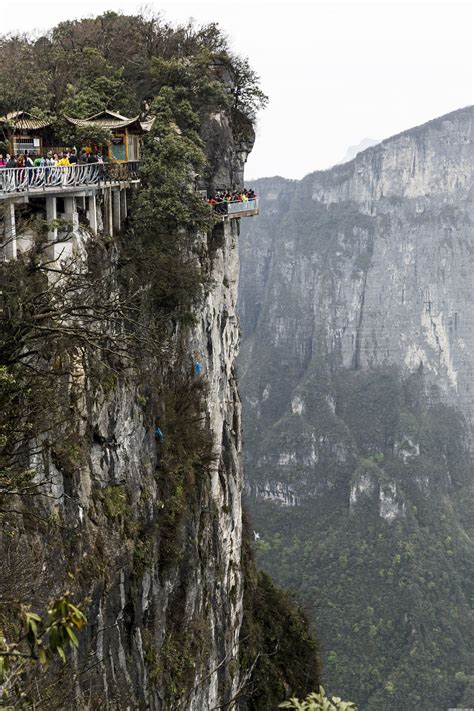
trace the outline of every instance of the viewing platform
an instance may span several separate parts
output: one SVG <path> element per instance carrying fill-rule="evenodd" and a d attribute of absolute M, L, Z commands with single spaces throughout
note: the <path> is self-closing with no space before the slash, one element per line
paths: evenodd
<path fill-rule="evenodd" d="M 120 231 L 128 213 L 128 192 L 139 185 L 139 161 L 111 162 L 101 163 L 78 163 L 64 166 L 50 165 L 15 168 L 0 168 L 0 259 L 9 260 L 16 258 L 18 252 L 27 250 L 32 244 L 32 236 L 21 221 L 23 209 L 29 206 L 33 213 L 48 222 L 48 240 L 51 244 L 50 253 L 51 258 L 67 258 L 77 242 L 81 223 L 92 235 L 102 232 L 111 236 Z"/>
<path fill-rule="evenodd" d="M 254 216 L 259 214 L 259 198 L 256 197 L 252 199 L 242 202 L 230 202 L 226 204 L 228 210 L 223 215 L 224 218 L 230 219 Z"/>
<path fill-rule="evenodd" d="M 29 233 L 23 218 L 27 206 L 31 214 L 48 224 L 48 241 L 52 243 L 50 251 L 53 258 L 69 256 L 80 231 L 80 224 L 91 234 L 103 233 L 111 236 L 120 231 L 128 214 L 129 190 L 138 186 L 140 182 L 139 170 L 141 162 L 134 160 L 79 163 L 67 165 L 53 165 L 27 166 L 12 168 L 0 167 L 0 259 L 6 260 L 15 259 L 18 252 L 26 251 L 31 246 L 33 237 Z M 252 192 L 249 196 L 247 192 L 229 194 L 225 199 L 220 196 L 207 201 L 223 222 L 234 219 L 259 215 L 259 198 Z"/>
<path fill-rule="evenodd" d="M 26 252 L 33 243 L 38 226 L 46 225 L 51 259 L 66 259 L 87 239 L 87 235 L 101 233 L 111 236 L 120 231 L 127 217 L 130 193 L 140 182 L 139 174 L 141 143 L 143 136 L 151 130 L 154 118 L 150 117 L 142 121 L 139 115 L 129 118 L 114 111 L 107 109 L 86 118 L 62 117 L 70 126 L 71 135 L 80 132 L 80 140 L 70 139 L 69 146 L 58 147 L 59 137 L 55 127 L 55 117 L 45 120 L 26 111 L 12 111 L 0 117 L 0 127 L 9 146 L 8 153 L 0 166 L 0 260 L 16 259 L 18 253 Z"/>
<path fill-rule="evenodd" d="M 228 190 L 220 190 L 208 197 L 206 190 L 200 191 L 213 209 L 215 213 L 222 216 L 223 220 L 254 216 L 259 214 L 259 199 L 253 190 L 249 190 L 245 189 L 232 191 Z"/>
<path fill-rule="evenodd" d="M 76 193 L 88 188 L 120 187 L 121 183 L 137 184 L 139 180 L 138 174 L 139 166 L 139 161 L 91 163 L 84 164 L 80 163 L 66 166 L 51 166 L 8 168 L 0 168 L 0 200 L 11 198 L 16 195 L 39 197 L 47 195 L 62 195 L 66 193 Z"/>

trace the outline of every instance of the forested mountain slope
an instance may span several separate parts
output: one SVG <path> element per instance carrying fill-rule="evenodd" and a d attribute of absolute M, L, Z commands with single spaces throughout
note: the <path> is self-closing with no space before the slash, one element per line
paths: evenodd
<path fill-rule="evenodd" d="M 259 537 L 260 561 L 279 581 L 295 590 L 310 612 L 326 650 L 326 682 L 367 711 L 430 711 L 474 704 L 474 472 L 472 462 L 474 411 L 474 352 L 473 107 L 465 108 L 386 140 L 358 155 L 352 162 L 293 181 L 275 177 L 252 183 L 261 198 L 261 215 L 243 226 L 241 240 L 240 312 L 243 336 L 240 366 L 243 399 L 245 464 L 249 503 Z"/>

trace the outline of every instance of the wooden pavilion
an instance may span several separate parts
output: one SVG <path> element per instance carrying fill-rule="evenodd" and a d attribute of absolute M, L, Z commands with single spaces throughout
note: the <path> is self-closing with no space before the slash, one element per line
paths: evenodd
<path fill-rule="evenodd" d="M 27 151 L 30 156 L 38 155 L 42 155 L 46 141 L 50 137 L 52 121 L 48 121 L 34 116 L 26 111 L 13 111 L 0 118 L 0 128 L 3 132 L 9 144 L 9 152 L 13 155 L 23 154 Z"/>
<path fill-rule="evenodd" d="M 112 139 L 111 143 L 107 145 L 107 156 L 109 160 L 121 162 L 140 160 L 140 137 L 149 130 L 150 126 L 149 122 L 141 122 L 138 115 L 132 118 L 128 118 L 118 113 L 109 110 L 105 110 L 85 119 L 77 119 L 65 116 L 65 118 L 70 124 L 84 128 L 91 126 L 110 130 L 112 134 Z"/>

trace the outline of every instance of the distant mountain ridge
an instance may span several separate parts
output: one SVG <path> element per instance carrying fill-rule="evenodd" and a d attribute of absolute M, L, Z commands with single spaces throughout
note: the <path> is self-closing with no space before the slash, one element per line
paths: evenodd
<path fill-rule="evenodd" d="M 242 224 L 239 307 L 242 330 L 240 365 L 248 504 L 259 535 L 260 561 L 282 585 L 292 588 L 311 613 L 326 652 L 324 682 L 366 711 L 443 711 L 450 707 L 474 707 L 474 426 L 474 144 L 473 139 L 474 107 L 465 107 L 366 148 L 350 161 L 295 181 L 277 177 L 252 182 L 260 197 L 260 216 Z"/>
<path fill-rule="evenodd" d="M 363 138 L 361 142 L 355 145 L 349 146 L 344 157 L 339 161 L 335 164 L 337 165 L 348 162 L 355 158 L 357 154 L 363 151 L 367 148 L 374 146 L 382 141 L 378 139 L 367 138 Z"/>

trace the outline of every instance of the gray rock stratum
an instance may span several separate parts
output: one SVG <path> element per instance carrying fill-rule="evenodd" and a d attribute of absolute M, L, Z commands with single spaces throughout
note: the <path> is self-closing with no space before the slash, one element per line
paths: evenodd
<path fill-rule="evenodd" d="M 252 185 L 261 197 L 261 215 L 243 226 L 241 238 L 240 312 L 243 338 L 240 367 L 244 423 L 244 445 L 249 502 L 260 537 L 261 561 L 279 580 L 295 589 L 313 614 L 326 650 L 327 680 L 367 710 L 420 711 L 474 703 L 469 680 L 474 654 L 472 639 L 474 579 L 472 471 L 471 456 L 474 438 L 474 304 L 473 107 L 467 107 L 388 139 L 360 153 L 350 162 L 293 182 L 279 177 L 262 179 Z M 441 566 L 449 579 L 441 593 L 437 576 Z M 413 559 L 403 558 L 409 541 L 414 545 Z M 439 668 L 439 679 L 430 674 L 430 667 Z M 431 600 L 422 614 L 420 600 Z M 457 540 L 454 553 L 446 539 Z"/>
<path fill-rule="evenodd" d="M 448 401 L 459 405 L 472 426 L 474 385 L 474 282 L 473 183 L 474 147 L 472 135 L 473 109 L 469 107 L 387 140 L 359 154 L 352 162 L 310 175 L 300 182 L 274 178 L 257 181 L 262 203 L 260 222 L 245 225 L 242 242 L 241 306 L 242 326 L 248 350 L 254 332 L 276 349 L 284 349 L 292 368 L 304 369 L 314 353 L 323 347 L 334 366 L 359 368 L 394 363 L 410 372 L 422 365 L 430 379 Z"/>

